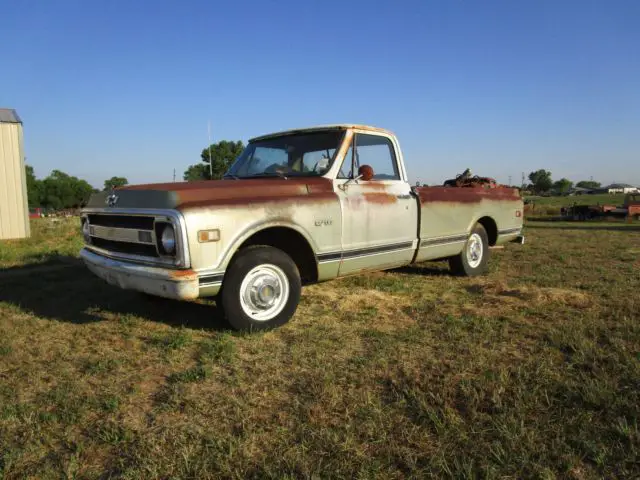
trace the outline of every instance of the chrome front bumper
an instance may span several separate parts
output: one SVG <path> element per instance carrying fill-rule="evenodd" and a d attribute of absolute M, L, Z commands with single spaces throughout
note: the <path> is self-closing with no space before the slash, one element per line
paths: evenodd
<path fill-rule="evenodd" d="M 110 284 L 124 289 L 140 291 L 152 295 L 181 300 L 190 300 L 199 297 L 199 282 L 198 275 L 192 270 L 180 270 L 161 268 L 119 261 L 92 252 L 85 248 L 80 251 L 80 256 L 90 271 Z"/>

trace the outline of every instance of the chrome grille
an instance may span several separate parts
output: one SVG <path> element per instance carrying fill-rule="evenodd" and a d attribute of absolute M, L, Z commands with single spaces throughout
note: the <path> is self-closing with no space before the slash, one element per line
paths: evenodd
<path fill-rule="evenodd" d="M 100 254 L 142 263 L 161 264 L 178 267 L 188 267 L 188 258 L 185 231 L 181 215 L 174 211 L 154 211 L 153 215 L 148 214 L 150 210 L 142 211 L 147 214 L 140 214 L 141 210 L 131 211 L 108 209 L 94 209 L 88 208 L 83 213 L 83 222 L 88 222 L 88 233 L 91 241 L 86 242 L 86 247 Z M 162 225 L 167 223 L 171 224 L 175 231 L 177 242 L 177 250 L 175 255 L 166 255 L 157 244 Z"/>
<path fill-rule="evenodd" d="M 144 230 L 153 230 L 154 222 L 155 220 L 153 216 L 135 216 L 117 215 L 95 214 L 89 214 L 88 217 L 90 225 L 95 225 L 107 227 L 111 227 Z"/>

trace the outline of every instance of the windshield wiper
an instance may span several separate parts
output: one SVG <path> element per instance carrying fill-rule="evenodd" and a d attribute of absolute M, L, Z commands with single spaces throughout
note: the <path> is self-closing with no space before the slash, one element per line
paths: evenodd
<path fill-rule="evenodd" d="M 221 178 L 233 178 L 234 180 L 238 180 L 241 178 L 233 174 L 226 174 Z"/>

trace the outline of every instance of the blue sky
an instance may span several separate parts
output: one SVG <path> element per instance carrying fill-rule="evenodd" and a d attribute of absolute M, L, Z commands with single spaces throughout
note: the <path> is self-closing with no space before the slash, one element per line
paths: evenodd
<path fill-rule="evenodd" d="M 0 106 L 15 108 L 24 121 L 27 161 L 41 178 L 56 168 L 84 178 L 97 187 L 114 174 L 125 176 L 133 183 L 171 181 L 174 167 L 180 180 L 187 165 L 198 162 L 200 152 L 207 144 L 207 120 L 211 120 L 213 140 L 244 140 L 270 131 L 317 124 L 352 122 L 386 127 L 398 134 L 412 181 L 439 183 L 468 167 L 475 173 L 519 184 L 521 174 L 540 168 L 551 170 L 555 179 L 640 182 L 640 1 L 510 1 L 288 1 L 122 1 L 94 2 L 61 0 L 13 2 L 0 0 L 3 23 L 2 74 L 0 78 Z"/>

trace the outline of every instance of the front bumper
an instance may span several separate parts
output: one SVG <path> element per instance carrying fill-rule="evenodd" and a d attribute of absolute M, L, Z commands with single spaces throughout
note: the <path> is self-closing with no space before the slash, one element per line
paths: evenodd
<path fill-rule="evenodd" d="M 179 270 L 153 267 L 120 261 L 96 254 L 84 247 L 80 252 L 80 256 L 90 271 L 110 284 L 124 289 L 140 291 L 152 295 L 181 300 L 190 300 L 199 297 L 199 284 L 198 275 L 192 270 Z"/>

